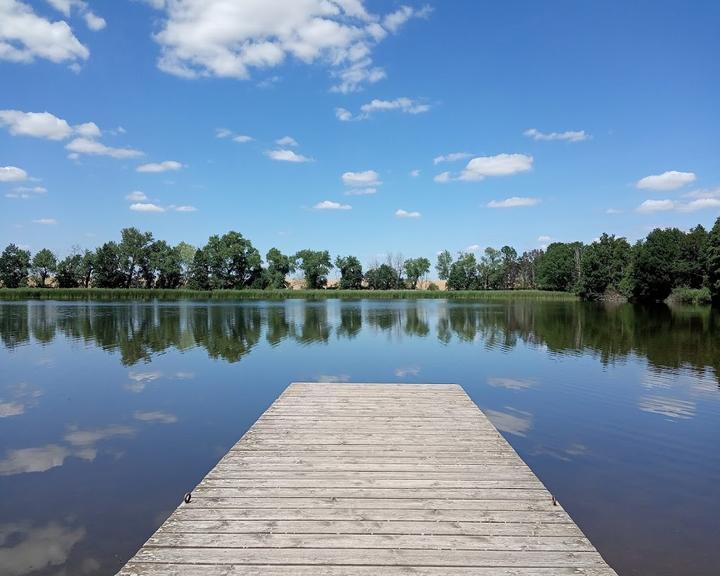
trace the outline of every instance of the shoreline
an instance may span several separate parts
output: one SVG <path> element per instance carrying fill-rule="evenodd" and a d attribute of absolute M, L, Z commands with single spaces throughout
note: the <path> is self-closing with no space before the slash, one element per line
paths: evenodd
<path fill-rule="evenodd" d="M 561 301 L 580 301 L 579 297 L 573 293 L 552 291 L 530 290 L 447 291 L 433 290 L 341 290 L 337 289 L 297 290 L 219 290 L 209 291 L 182 289 L 130 289 L 74 288 L 70 289 L 50 288 L 0 288 L 0 300 L 64 300 L 69 301 L 86 300 L 263 300 L 305 299 L 310 300 L 343 299 L 353 300 L 366 299 L 390 300 L 395 299 L 500 300 L 538 300 Z"/>

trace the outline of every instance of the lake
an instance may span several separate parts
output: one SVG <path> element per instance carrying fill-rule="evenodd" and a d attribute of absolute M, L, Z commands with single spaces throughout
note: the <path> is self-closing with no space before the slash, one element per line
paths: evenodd
<path fill-rule="evenodd" d="M 358 301 L 287 301 L 273 302 L 76 302 L 30 301 L 0 303 L 0 575 L 113 575 L 291 381 L 460 383 L 554 495 L 620 575 L 708 575 L 717 572 L 720 561 L 720 315 L 707 309 L 526 301 L 455 302 L 442 300 Z"/>

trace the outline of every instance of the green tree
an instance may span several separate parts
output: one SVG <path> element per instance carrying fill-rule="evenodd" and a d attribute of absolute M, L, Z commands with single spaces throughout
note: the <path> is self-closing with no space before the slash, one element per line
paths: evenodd
<path fill-rule="evenodd" d="M 682 231 L 676 228 L 658 229 L 653 230 L 644 241 L 637 246 L 633 266 L 633 274 L 634 294 L 637 299 L 643 301 L 661 301 L 669 296 L 677 281 L 676 268 L 684 235 Z"/>
<path fill-rule="evenodd" d="M 500 248 L 501 262 L 501 277 L 502 287 L 506 289 L 511 289 L 515 288 L 519 271 L 519 267 L 517 251 L 512 247 L 506 245 Z"/>
<path fill-rule="evenodd" d="M 183 280 L 183 271 L 180 251 L 179 247 L 171 247 L 164 241 L 155 241 L 151 247 L 150 264 L 149 268 L 152 272 L 152 277 L 156 277 L 156 287 L 162 289 L 173 289 L 179 287 Z"/>
<path fill-rule="evenodd" d="M 448 280 L 453 259 L 449 251 L 444 249 L 437 257 L 436 271 L 437 271 L 439 280 Z"/>
<path fill-rule="evenodd" d="M 75 253 L 66 257 L 57 264 L 56 279 L 59 288 L 76 288 L 80 286 L 83 278 L 81 269 L 83 256 L 77 253 Z"/>
<path fill-rule="evenodd" d="M 132 227 L 121 230 L 121 241 L 118 246 L 121 266 L 126 288 L 130 288 L 139 278 L 141 272 L 146 285 L 152 284 L 152 280 L 149 276 L 151 252 L 152 251 L 153 235 L 149 232 L 142 233 L 136 228 Z"/>
<path fill-rule="evenodd" d="M 31 255 L 29 251 L 23 250 L 11 243 L 4 250 L 0 256 L 0 280 L 5 288 L 18 288 L 27 284 L 28 273 L 30 265 Z"/>
<path fill-rule="evenodd" d="M 263 287 L 273 289 L 284 289 L 288 288 L 287 276 L 293 273 L 296 267 L 296 262 L 294 257 L 282 254 L 280 250 L 276 248 L 271 248 L 266 255 L 267 268 L 263 272 Z"/>
<path fill-rule="evenodd" d="M 473 290 L 478 289 L 480 281 L 478 263 L 473 253 L 460 253 L 456 261 L 452 263 L 447 281 L 447 290 Z"/>
<path fill-rule="evenodd" d="M 335 262 L 335 266 L 340 270 L 341 276 L 339 284 L 341 289 L 358 289 L 362 288 L 363 274 L 362 265 L 358 258 L 354 256 L 349 256 L 343 257 L 337 256 Z"/>
<path fill-rule="evenodd" d="M 710 232 L 705 247 L 704 256 L 709 286 L 714 303 L 720 303 L 720 218 L 718 218 Z"/>
<path fill-rule="evenodd" d="M 706 265 L 705 261 L 706 247 L 708 240 L 708 233 L 703 226 L 699 225 L 684 234 L 680 245 L 679 256 L 675 266 L 676 282 L 676 286 L 698 289 L 704 286 L 706 278 Z"/>
<path fill-rule="evenodd" d="M 96 253 L 86 249 L 83 253 L 79 270 L 81 274 L 82 279 L 81 283 L 84 288 L 89 288 L 92 278 L 95 266 Z"/>
<path fill-rule="evenodd" d="M 524 252 L 518 260 L 518 276 L 517 281 L 521 289 L 533 289 L 537 288 L 537 271 L 538 263 L 543 254 L 542 250 L 536 249 Z"/>
<path fill-rule="evenodd" d="M 549 245 L 538 263 L 537 272 L 538 287 L 544 290 L 575 291 L 580 277 L 580 264 L 582 244 L 578 242 L 572 243 L 564 243 L 556 242 Z"/>
<path fill-rule="evenodd" d="M 299 269 L 303 271 L 306 287 L 310 289 L 317 289 L 324 288 L 327 283 L 327 276 L 329 272 L 333 267 L 328 251 L 317 251 L 307 249 L 299 251 L 296 255 L 296 259 L 300 260 Z"/>
<path fill-rule="evenodd" d="M 500 250 L 491 247 L 487 247 L 484 252 L 478 267 L 479 274 L 481 283 L 485 289 L 497 289 L 503 286 L 503 273 L 502 260 L 503 256 Z"/>
<path fill-rule="evenodd" d="M 585 247 L 582 256 L 582 272 L 579 291 L 582 296 L 589 299 L 599 299 L 609 292 L 615 292 L 630 297 L 628 275 L 631 269 L 632 251 L 630 244 L 622 237 L 618 238 L 613 235 L 603 234 L 598 240 Z"/>
<path fill-rule="evenodd" d="M 124 270 L 121 267 L 122 258 L 120 249 L 117 243 L 111 241 L 105 243 L 96 250 L 94 259 L 93 278 L 94 285 L 100 288 L 117 288 L 126 285 Z"/>
<path fill-rule="evenodd" d="M 409 259 L 404 262 L 404 269 L 410 289 L 416 289 L 419 281 L 423 277 L 429 272 L 431 265 L 430 261 L 426 258 L 420 256 L 419 258 Z"/>
<path fill-rule="evenodd" d="M 189 272 L 188 284 L 190 288 L 197 290 L 210 290 L 210 270 L 207 255 L 204 249 L 197 249 L 194 255 L 192 263 Z"/>
<path fill-rule="evenodd" d="M 190 279 L 190 273 L 197 248 L 183 241 L 181 241 L 176 247 L 178 251 L 180 259 L 180 263 L 182 270 L 182 284 L 188 284 Z"/>
<path fill-rule="evenodd" d="M 203 249 L 206 255 L 210 274 L 210 288 L 215 289 L 240 289 L 248 287 L 260 278 L 262 271 L 260 254 L 250 241 L 237 232 L 232 231 L 220 236 L 214 235 L 209 238 L 208 243 Z"/>
<path fill-rule="evenodd" d="M 397 288 L 399 281 L 398 275 L 395 269 L 391 265 L 384 263 L 368 270 L 365 275 L 365 279 L 370 289 L 377 290 L 388 290 Z"/>
<path fill-rule="evenodd" d="M 57 269 L 57 258 L 50 250 L 45 248 L 36 253 L 32 259 L 31 270 L 33 274 L 36 285 L 42 288 L 46 287 L 46 283 L 51 274 L 55 273 Z"/>

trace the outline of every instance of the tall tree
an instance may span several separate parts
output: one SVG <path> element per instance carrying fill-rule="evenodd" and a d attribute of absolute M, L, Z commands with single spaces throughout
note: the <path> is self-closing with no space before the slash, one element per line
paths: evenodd
<path fill-rule="evenodd" d="M 81 270 L 83 257 L 77 252 L 66 257 L 57 264 L 56 279 L 59 288 L 76 288 L 80 286 L 83 280 L 82 269 Z"/>
<path fill-rule="evenodd" d="M 709 234 L 705 248 L 704 259 L 706 267 L 708 279 L 708 283 L 714 303 L 720 304 L 720 217 L 715 222 L 715 223 Z"/>
<path fill-rule="evenodd" d="M 703 226 L 699 225 L 684 234 L 680 245 L 679 256 L 675 266 L 676 282 L 677 286 L 699 289 L 705 284 L 706 276 L 706 265 L 705 261 L 706 245 L 708 241 L 708 233 Z"/>
<path fill-rule="evenodd" d="M 85 249 L 83 253 L 80 266 L 80 270 L 82 277 L 82 287 L 89 288 L 92 278 L 95 266 L 96 258 L 96 252 Z"/>
<path fill-rule="evenodd" d="M 603 234 L 598 240 L 585 247 L 582 256 L 582 274 L 579 289 L 580 294 L 584 297 L 590 299 L 597 299 L 602 297 L 607 293 L 618 293 L 624 296 L 630 296 L 630 281 L 628 277 L 631 268 L 632 250 L 630 245 L 625 238 L 618 238 L 613 235 Z"/>
<path fill-rule="evenodd" d="M 456 261 L 451 264 L 447 284 L 447 290 L 475 290 L 479 288 L 480 278 L 478 264 L 474 254 L 470 253 L 460 253 Z"/>
<path fill-rule="evenodd" d="M 339 285 L 341 289 L 359 289 L 362 287 L 363 275 L 362 265 L 359 259 L 354 256 L 348 256 L 344 257 L 336 256 L 335 265 L 340 271 L 341 276 Z"/>
<path fill-rule="evenodd" d="M 539 261 L 537 271 L 538 287 L 544 290 L 575 291 L 579 280 L 579 263 L 582 244 L 578 242 L 574 243 L 564 243 L 556 242 L 549 245 Z"/>
<path fill-rule="evenodd" d="M 204 248 L 207 259 L 210 275 L 210 288 L 215 289 L 242 289 L 250 286 L 261 276 L 261 258 L 260 254 L 250 241 L 242 236 L 239 232 L 232 231 L 220 236 L 214 235 L 209 238 L 208 243 Z"/>
<path fill-rule="evenodd" d="M 156 277 L 155 281 L 157 288 L 164 289 L 171 289 L 178 288 L 181 284 L 183 280 L 183 272 L 181 260 L 180 247 L 170 247 L 165 241 L 155 241 L 152 246 L 150 261 L 151 261 L 150 268 L 152 271 L 152 275 Z"/>
<path fill-rule="evenodd" d="M 506 245 L 500 248 L 501 262 L 501 269 L 502 287 L 506 289 L 514 289 L 519 271 L 517 251 L 512 247 Z"/>
<path fill-rule="evenodd" d="M 16 245 L 11 243 L 4 250 L 0 258 L 0 280 L 5 288 L 18 288 L 27 284 L 28 273 L 30 265 L 31 256 L 29 251 L 21 249 Z"/>
<path fill-rule="evenodd" d="M 266 255 L 267 268 L 263 272 L 263 286 L 272 289 L 284 289 L 288 288 L 287 276 L 293 273 L 296 267 L 296 262 L 294 257 L 285 255 L 277 248 L 271 248 Z"/>
<path fill-rule="evenodd" d="M 502 255 L 501 251 L 491 247 L 486 247 L 478 267 L 480 279 L 485 289 L 496 289 L 502 287 L 503 281 Z"/>
<path fill-rule="evenodd" d="M 519 287 L 523 289 L 533 289 L 537 288 L 537 271 L 538 263 L 543 254 L 543 251 L 538 249 L 528 251 L 524 252 L 518 261 L 518 277 Z"/>
<path fill-rule="evenodd" d="M 132 227 L 121 230 L 121 241 L 118 246 L 121 260 L 121 266 L 125 281 L 125 287 L 130 288 L 138 278 L 138 272 L 143 271 L 144 275 L 145 284 L 152 283 L 148 273 L 153 239 L 152 233 L 148 232 L 142 233 L 136 228 Z"/>
<path fill-rule="evenodd" d="M 188 284 L 190 277 L 190 272 L 197 249 L 196 247 L 185 242 L 181 241 L 176 247 L 180 257 L 180 263 L 182 270 L 182 284 Z"/>
<path fill-rule="evenodd" d="M 94 258 L 93 279 L 94 285 L 100 288 L 116 288 L 126 286 L 124 271 L 121 267 L 122 258 L 120 249 L 117 243 L 110 241 L 97 248 Z"/>
<path fill-rule="evenodd" d="M 189 271 L 188 286 L 193 289 L 198 290 L 210 290 L 210 270 L 207 255 L 204 249 L 197 249 L 194 255 L 192 263 Z"/>
<path fill-rule="evenodd" d="M 55 273 L 57 269 L 57 258 L 50 250 L 45 248 L 36 253 L 33 258 L 31 268 L 36 284 L 42 288 L 46 287 L 46 283 L 51 274 Z"/>
<path fill-rule="evenodd" d="M 296 255 L 296 259 L 300 260 L 299 269 L 303 271 L 305 279 L 306 288 L 313 289 L 317 289 L 324 288 L 327 283 L 327 276 L 329 272 L 333 267 L 328 251 L 317 251 L 306 249 L 299 251 Z"/>
<path fill-rule="evenodd" d="M 643 242 L 636 247 L 633 268 L 634 295 L 638 300 L 647 301 L 661 301 L 667 298 L 676 284 L 677 278 L 675 270 L 680 253 L 680 249 L 684 234 L 681 230 L 674 228 L 661 229 L 657 228 L 652 231 Z"/>
<path fill-rule="evenodd" d="M 375 290 L 389 290 L 397 288 L 399 281 L 398 274 L 394 267 L 387 263 L 383 263 L 368 270 L 365 275 L 365 279 L 369 288 Z"/>
<path fill-rule="evenodd" d="M 405 261 L 404 269 L 409 287 L 413 290 L 417 288 L 419 280 L 429 272 L 431 265 L 430 261 L 426 258 L 420 256 L 419 258 L 409 259 Z"/>
<path fill-rule="evenodd" d="M 453 259 L 449 251 L 445 250 L 438 254 L 437 259 L 436 270 L 438 274 L 438 278 L 441 280 L 448 280 Z"/>

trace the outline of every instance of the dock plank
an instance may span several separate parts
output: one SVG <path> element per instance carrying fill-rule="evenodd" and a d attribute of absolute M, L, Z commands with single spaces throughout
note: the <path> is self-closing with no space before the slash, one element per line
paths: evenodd
<path fill-rule="evenodd" d="M 587 538 L 459 385 L 445 384 L 350 384 L 292 383 L 195 488 L 190 503 L 182 503 L 119 573 L 119 576 L 311 576 L 369 576 L 382 575 L 451 576 L 616 576 Z"/>

